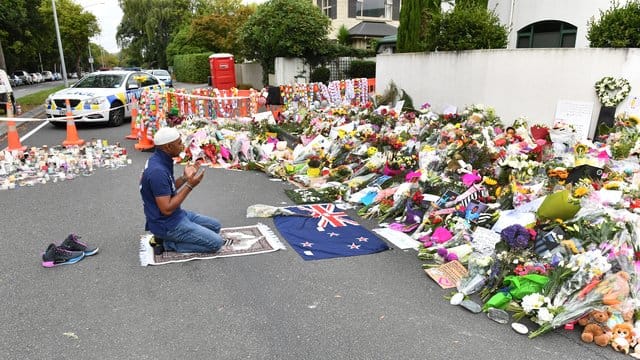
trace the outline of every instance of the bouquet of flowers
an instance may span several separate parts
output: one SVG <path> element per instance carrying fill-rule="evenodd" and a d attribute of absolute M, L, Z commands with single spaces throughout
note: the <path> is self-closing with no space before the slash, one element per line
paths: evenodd
<path fill-rule="evenodd" d="M 574 271 L 573 276 L 566 280 L 553 299 L 552 304 L 557 307 L 561 306 L 575 293 L 596 279 L 598 279 L 611 269 L 611 265 L 608 261 L 606 256 L 603 255 L 601 250 L 596 249 L 574 255 L 571 257 L 566 266 Z"/>
<path fill-rule="evenodd" d="M 600 282 L 586 286 L 580 291 L 572 295 L 564 304 L 559 307 L 554 300 L 553 305 L 558 311 L 552 319 L 530 334 L 528 338 L 534 338 L 550 331 L 558 327 L 578 319 L 590 311 L 597 308 L 602 308 L 606 305 L 618 306 L 624 302 L 628 296 L 629 292 L 629 274 L 623 271 L 618 271 L 620 272 L 607 274 Z"/>

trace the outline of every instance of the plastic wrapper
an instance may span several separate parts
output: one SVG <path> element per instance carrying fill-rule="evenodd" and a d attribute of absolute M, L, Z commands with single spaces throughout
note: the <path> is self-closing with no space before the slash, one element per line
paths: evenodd
<path fill-rule="evenodd" d="M 601 282 L 591 283 L 578 292 L 572 295 L 563 306 L 557 308 L 557 313 L 552 319 L 530 334 L 528 338 L 533 338 L 546 333 L 558 327 L 579 319 L 590 311 L 596 309 L 601 309 L 607 306 L 621 306 L 625 304 L 629 296 L 629 274 L 623 271 L 606 275 Z"/>

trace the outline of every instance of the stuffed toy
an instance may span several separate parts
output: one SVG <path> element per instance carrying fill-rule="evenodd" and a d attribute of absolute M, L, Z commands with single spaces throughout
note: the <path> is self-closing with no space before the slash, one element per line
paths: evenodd
<path fill-rule="evenodd" d="M 293 160 L 293 154 L 292 150 L 287 147 L 287 142 L 285 141 L 277 141 L 275 149 L 272 153 L 273 157 L 277 160 Z"/>
<path fill-rule="evenodd" d="M 612 330 L 611 346 L 615 351 L 624 353 L 625 354 L 629 354 L 630 347 L 634 337 L 634 331 L 633 326 L 629 323 L 625 323 L 627 322 L 615 325 Z"/>
<path fill-rule="evenodd" d="M 593 310 L 577 322 L 584 327 L 581 337 L 582 341 L 589 343 L 594 342 L 598 345 L 603 347 L 608 345 L 611 337 L 610 330 L 607 326 L 607 321 L 610 315 L 608 311 L 597 310 Z"/>

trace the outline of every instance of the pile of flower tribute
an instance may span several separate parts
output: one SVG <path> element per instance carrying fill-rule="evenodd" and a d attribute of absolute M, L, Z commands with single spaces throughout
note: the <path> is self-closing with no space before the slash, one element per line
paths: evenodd
<path fill-rule="evenodd" d="M 480 301 L 485 312 L 498 309 L 510 312 L 514 320 L 526 317 L 541 326 L 530 337 L 577 321 L 595 310 L 606 310 L 610 315 L 609 329 L 617 322 L 634 323 L 640 292 L 640 239 L 639 235 L 640 183 L 640 127 L 635 117 L 620 117 L 611 131 L 596 142 L 577 139 L 571 127 L 558 122 L 552 129 L 542 125 L 529 126 L 526 118 L 514 119 L 515 136 L 507 135 L 501 119 L 490 107 L 473 105 L 456 114 L 435 114 L 426 103 L 420 110 L 398 111 L 389 106 L 323 106 L 316 104 L 284 112 L 280 120 L 221 124 L 202 119 L 186 118 L 179 126 L 190 145 L 183 155 L 184 162 L 199 159 L 227 167 L 262 170 L 273 176 L 288 179 L 316 190 L 309 199 L 320 201 L 342 200 L 356 205 L 361 216 L 378 220 L 385 227 L 420 242 L 418 257 L 425 261 L 425 268 L 458 261 L 468 271 L 457 285 L 457 291 L 465 298 Z M 298 129 L 298 142 L 287 147 L 276 137 L 277 129 Z M 307 160 L 320 160 L 322 171 L 318 177 L 309 176 Z"/>

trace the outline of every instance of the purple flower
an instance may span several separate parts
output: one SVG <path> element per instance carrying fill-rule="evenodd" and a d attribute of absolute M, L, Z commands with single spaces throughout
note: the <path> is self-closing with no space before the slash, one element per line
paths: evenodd
<path fill-rule="evenodd" d="M 501 235 L 501 240 L 505 242 L 511 249 L 523 249 L 527 247 L 531 238 L 531 235 L 528 230 L 524 227 L 518 224 L 514 224 L 502 230 Z"/>
<path fill-rule="evenodd" d="M 451 261 L 458 260 L 458 256 L 454 253 L 449 253 L 448 255 L 447 253 L 446 260 L 447 262 Z"/>
<path fill-rule="evenodd" d="M 446 257 L 448 253 L 447 249 L 442 247 L 437 250 L 437 254 L 442 257 Z"/>

